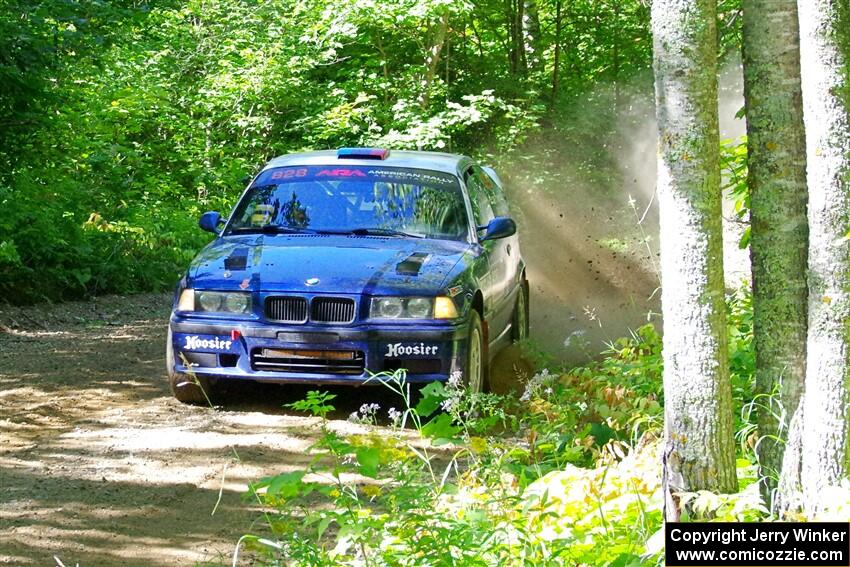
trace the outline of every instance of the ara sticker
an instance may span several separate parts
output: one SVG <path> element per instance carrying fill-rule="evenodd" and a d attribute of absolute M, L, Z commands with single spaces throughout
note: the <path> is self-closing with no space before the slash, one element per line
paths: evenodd
<path fill-rule="evenodd" d="M 317 178 L 326 176 L 339 177 L 367 177 L 366 173 L 357 169 L 334 168 L 336 169 L 327 169 L 319 171 L 316 175 Z"/>
<path fill-rule="evenodd" d="M 463 289 L 462 286 L 455 286 L 453 287 L 452 287 L 447 290 L 448 294 L 450 297 L 454 297 L 461 293 Z"/>
<path fill-rule="evenodd" d="M 240 283 L 239 287 L 243 290 L 247 289 L 249 287 L 250 281 L 248 278 L 246 278 Z"/>

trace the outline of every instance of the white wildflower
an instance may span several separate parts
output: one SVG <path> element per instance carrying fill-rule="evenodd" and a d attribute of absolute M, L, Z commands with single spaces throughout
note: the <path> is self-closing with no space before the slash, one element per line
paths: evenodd
<path fill-rule="evenodd" d="M 553 395 L 552 385 L 556 377 L 550 374 L 548 369 L 545 369 L 536 374 L 527 382 L 523 393 L 519 400 L 527 402 L 534 398 L 538 398 L 544 395 Z"/>
<path fill-rule="evenodd" d="M 348 421 L 359 424 L 369 425 L 370 424 L 375 424 L 376 420 L 376 415 L 380 408 L 379 404 L 375 403 L 365 403 L 367 404 L 362 404 L 358 411 L 351 413 L 348 418 Z"/>

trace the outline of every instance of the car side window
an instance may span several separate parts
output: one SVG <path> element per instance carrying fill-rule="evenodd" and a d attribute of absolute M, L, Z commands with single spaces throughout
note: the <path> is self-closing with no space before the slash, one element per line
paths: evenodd
<path fill-rule="evenodd" d="M 473 167 L 467 169 L 464 175 L 464 180 L 467 186 L 473 211 L 474 220 L 477 226 L 486 226 L 495 216 L 486 187 L 481 178 L 477 173 Z"/>
<path fill-rule="evenodd" d="M 476 175 L 480 178 L 481 182 L 487 193 L 492 208 L 496 216 L 510 216 L 510 211 L 502 189 L 495 180 L 490 177 L 482 168 L 475 166 L 474 169 Z"/>

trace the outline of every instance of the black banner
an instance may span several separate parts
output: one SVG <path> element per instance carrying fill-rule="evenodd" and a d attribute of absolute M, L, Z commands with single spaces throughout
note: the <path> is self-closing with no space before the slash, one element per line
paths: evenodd
<path fill-rule="evenodd" d="M 665 557 L 667 566 L 694 567 L 711 566 L 758 567 L 791 566 L 814 567 L 850 567 L 850 524 L 837 522 L 813 522 L 809 523 L 667 523 L 665 527 Z"/>

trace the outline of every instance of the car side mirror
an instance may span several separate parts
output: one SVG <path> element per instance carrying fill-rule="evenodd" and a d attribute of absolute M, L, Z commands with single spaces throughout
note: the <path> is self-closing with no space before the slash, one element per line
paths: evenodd
<path fill-rule="evenodd" d="M 198 223 L 200 228 L 208 232 L 218 235 L 219 231 L 218 227 L 223 221 L 219 212 L 215 211 L 209 211 L 201 215 Z"/>
<path fill-rule="evenodd" d="M 508 217 L 495 217 L 490 221 L 486 227 L 486 231 L 484 235 L 480 240 L 482 242 L 488 240 L 492 240 L 504 238 L 514 235 L 517 229 L 515 221 Z"/>

